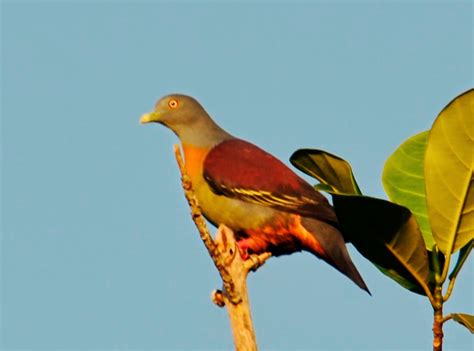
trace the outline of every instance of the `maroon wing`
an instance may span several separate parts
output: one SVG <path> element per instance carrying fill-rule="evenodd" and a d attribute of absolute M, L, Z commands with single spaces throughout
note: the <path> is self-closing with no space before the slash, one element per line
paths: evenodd
<path fill-rule="evenodd" d="M 269 153 L 250 143 L 237 139 L 231 139 L 218 144 L 209 152 L 204 161 L 203 175 L 213 191 L 217 194 L 237 198 L 244 201 L 258 204 L 289 212 L 330 222 L 338 223 L 333 209 L 329 204 L 327 199 L 313 188 L 283 163 Z"/>

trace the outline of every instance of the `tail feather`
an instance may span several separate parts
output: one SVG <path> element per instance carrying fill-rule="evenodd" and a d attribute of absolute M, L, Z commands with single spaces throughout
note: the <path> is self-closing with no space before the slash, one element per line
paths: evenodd
<path fill-rule="evenodd" d="M 348 277 L 362 289 L 371 295 L 370 291 L 364 281 L 351 259 L 348 252 L 342 235 L 339 230 L 329 224 L 316 219 L 304 217 L 301 221 L 302 226 L 316 239 L 316 243 L 304 248 L 327 262 L 332 266 Z"/>

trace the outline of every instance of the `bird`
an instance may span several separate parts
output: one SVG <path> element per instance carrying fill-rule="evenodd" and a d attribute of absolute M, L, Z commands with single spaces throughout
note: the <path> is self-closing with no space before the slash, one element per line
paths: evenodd
<path fill-rule="evenodd" d="M 280 160 L 252 143 L 233 136 L 218 125 L 195 98 L 181 94 L 171 94 L 163 97 L 157 101 L 152 112 L 144 114 L 140 119 L 140 124 L 159 123 L 174 132 L 180 141 L 184 156 L 185 167 L 204 217 L 216 227 L 222 224 L 228 227 L 234 232 L 241 257 L 246 260 L 250 255 L 269 252 L 274 256 L 288 255 L 295 252 L 306 251 L 323 260 L 349 278 L 358 286 L 370 294 L 369 289 L 349 256 L 334 209 L 326 198 Z"/>

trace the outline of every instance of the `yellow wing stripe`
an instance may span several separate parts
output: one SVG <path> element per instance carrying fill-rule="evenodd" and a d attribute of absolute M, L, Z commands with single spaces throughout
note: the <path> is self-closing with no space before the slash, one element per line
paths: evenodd
<path fill-rule="evenodd" d="M 318 203 L 312 199 L 305 197 L 301 198 L 285 194 L 280 197 L 276 196 L 270 192 L 266 191 L 253 190 L 238 188 L 231 188 L 223 187 L 222 188 L 235 194 L 247 198 L 249 201 L 260 204 L 283 206 L 294 208 L 304 205 L 314 205 Z"/>

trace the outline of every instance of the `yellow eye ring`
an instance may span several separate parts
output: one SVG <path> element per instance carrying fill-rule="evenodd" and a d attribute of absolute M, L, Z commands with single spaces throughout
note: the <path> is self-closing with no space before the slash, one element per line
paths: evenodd
<path fill-rule="evenodd" d="M 172 99 L 168 102 L 168 106 L 172 109 L 177 108 L 179 104 L 178 105 L 178 100 L 174 99 Z"/>

